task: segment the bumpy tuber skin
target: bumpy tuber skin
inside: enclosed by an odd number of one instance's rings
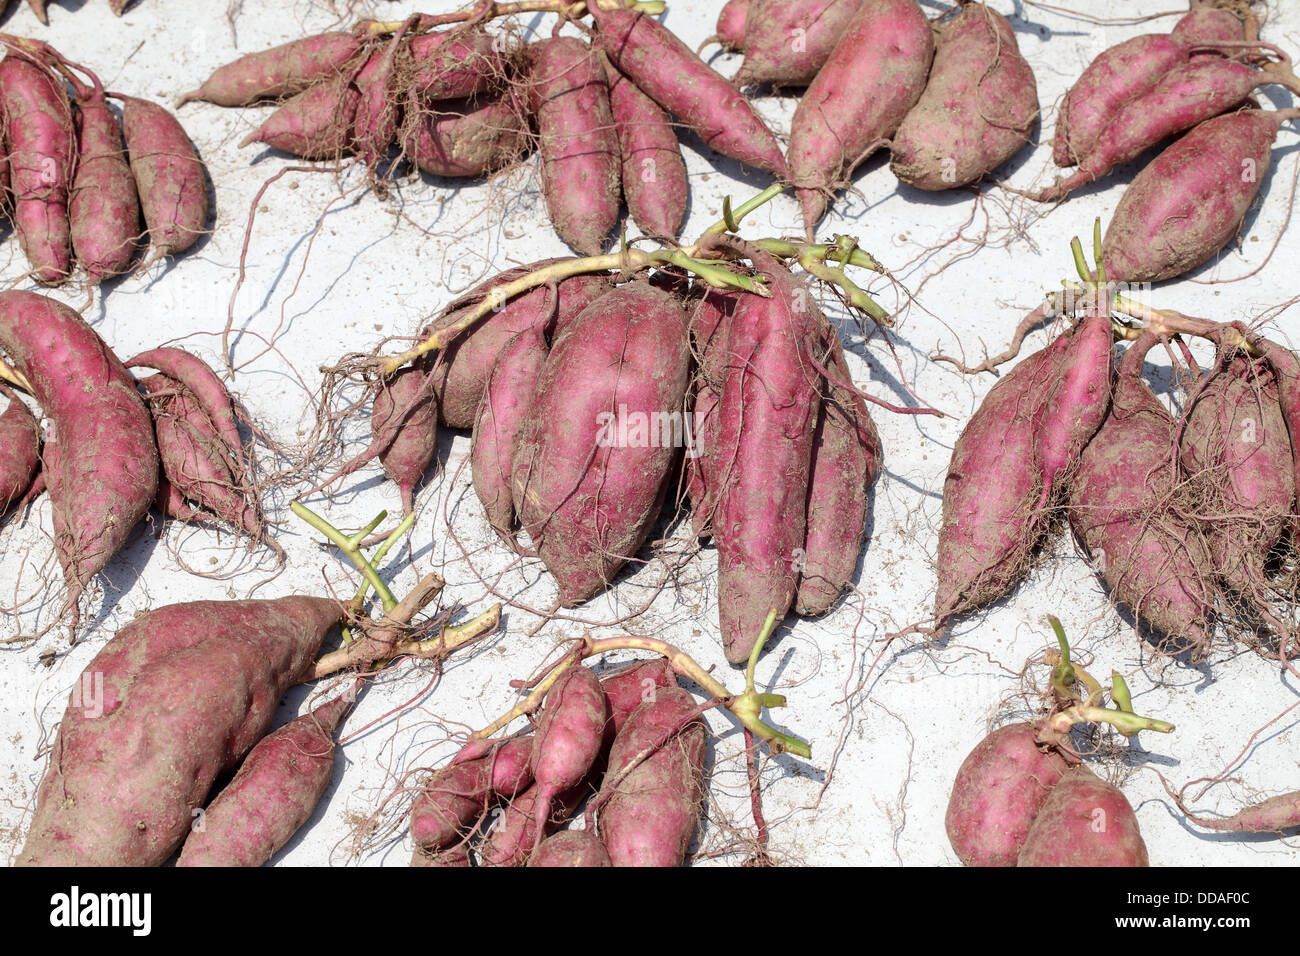
[[[239,449],[229,449],[194,396],[181,382],[159,373],[141,381],[149,397],[162,472],[168,483],[182,498],[196,504],[257,541],[265,539],[266,527],[260,504],[237,481],[234,464]]]
[[[736,47],[743,50],[745,58],[735,79],[738,84],[770,84],[776,86],[804,86],[810,83],[830,56],[848,23],[861,5],[862,0],[748,0],[748,9],[741,28],[741,41]],[[720,17],[718,33],[722,35],[723,25]]]
[[[914,0],[864,0],[830,56],[801,99],[792,121],[788,154],[789,172],[801,204],[806,235],[811,241],[815,227],[827,208],[827,197],[874,148],[892,135],[923,93],[935,50],[929,22]]]
[[[900,181],[917,188],[934,191],[960,187],[976,181],[1015,155],[1027,143],[1039,110],[1036,83],[1032,69],[1020,53],[1014,32],[1004,16],[978,2],[964,5],[956,19],[940,25],[933,65],[924,93],[903,120],[891,141],[891,169]]]
[[[193,100],[200,100],[227,107],[243,106],[265,99],[279,99],[298,93],[312,85],[342,72],[361,48],[361,41],[351,32],[330,32],[302,38],[262,51],[246,55],[217,69],[199,88],[183,95],[177,105]]]
[[[360,94],[345,72],[331,80],[314,85],[289,99],[259,126],[239,143],[240,148],[256,143],[263,143],[275,149],[309,160],[323,160],[336,159],[352,148],[352,125],[358,110]]]
[[[77,129],[78,159],[69,204],[71,240],[77,259],[93,284],[128,271],[140,236],[140,203],[135,181],[126,158],[122,133],[96,81],[96,86],[78,97]]]
[[[4,516],[12,505],[20,501],[31,486],[39,463],[39,428],[33,415],[12,390],[0,384],[0,394],[7,402],[7,407],[0,417],[0,486],[0,517]]]
[[[1103,255],[1109,277],[1122,281],[1159,281],[1179,276],[1205,263],[1236,237],[1247,212],[1256,198],[1270,166],[1272,144],[1283,121],[1300,114],[1296,110],[1272,111],[1245,109],[1204,121],[1164,150],[1134,178],[1121,198],[1104,236]]]
[[[612,796],[599,808],[598,833],[614,866],[681,867],[697,825],[704,792],[703,773],[707,728],[698,715],[694,698],[680,687],[663,688],[633,713],[614,741],[605,781],[614,781],[647,749],[661,745],[613,785]]]
[[[871,489],[882,469],[882,450],[879,436],[864,400],[849,388],[852,383],[837,332],[828,326],[825,333],[830,357],[823,363],[835,380],[827,382],[817,424],[812,455],[806,525],[806,538],[794,606],[797,613],[806,616],[827,614],[853,579],[859,558],[865,546]]]
[[[1176,652],[1190,647],[1199,658],[1209,650],[1207,615],[1214,601],[1213,563],[1198,530],[1183,523],[1180,514],[1193,512],[1195,507],[1179,505],[1185,492],[1173,472],[1174,421],[1140,377],[1142,360],[1156,338],[1148,332],[1128,349],[1121,361],[1110,414],[1085,450],[1067,490],[1069,523],[1092,557],[1115,597],[1165,636],[1161,645]]]
[[[566,671],[551,688],[546,697],[537,725],[529,766],[538,791],[534,822],[539,843],[554,798],[582,783],[600,755],[604,731],[609,715],[605,694],[593,672],[586,667],[576,666]]]
[[[1041,486],[1037,507],[1044,508],[1078,461],[1085,447],[1100,427],[1110,408],[1114,376],[1112,330],[1104,296],[1095,296],[1093,306],[1069,336],[1058,373],[1034,419],[1034,459],[1040,471]]]
[[[679,234],[685,217],[689,194],[687,174],[675,130],[667,113],[629,79],[610,66],[607,72],[610,105],[620,146],[622,191],[633,219],[647,235],[675,238]]]
[[[550,219],[561,239],[585,256],[602,253],[619,216],[621,170],[620,151],[604,70],[592,49],[583,40],[565,36],[542,41],[534,56],[531,70],[532,94],[537,104],[538,139],[543,190]]]
[[[736,87],[708,66],[665,27],[645,14],[628,10],[606,10],[595,5],[589,9],[600,32],[598,43],[616,67],[659,105],[691,127],[710,148],[750,166],[762,169],[784,178],[790,173],[775,136]]]
[[[549,352],[543,327],[536,326],[518,333],[501,351],[486,384],[473,431],[470,458],[473,484],[490,525],[509,546],[516,548],[513,534],[514,508],[511,483],[517,442],[528,414],[537,383]]]
[[[501,350],[513,336],[526,329],[554,321],[559,324],[577,316],[592,302],[609,289],[609,279],[602,275],[580,275],[560,282],[558,305],[548,288],[537,289],[510,300],[452,340],[439,354],[434,372],[434,388],[438,403],[440,422],[450,428],[472,429],[487,380]],[[422,334],[456,323],[469,307],[481,301],[494,287],[551,264],[557,260],[546,260],[505,272],[482,284],[448,306],[443,316]]]
[[[961,615],[1005,596],[1023,576],[1031,553],[1042,531],[1042,521],[1036,504],[1041,498],[1040,476],[1034,461],[1034,419],[1045,395],[1057,377],[1070,338],[1063,334],[1047,347],[1026,359],[992,388],[966,426],[955,446],[944,485],[943,514],[938,544],[935,618],[941,625],[953,616]]]
[[[121,96],[123,103],[123,129],[127,148],[154,257],[175,256],[189,249],[206,232],[209,207],[205,167],[181,125],[169,111],[149,101]]]
[[[176,866],[258,866],[270,860],[310,819],[330,783],[335,763],[334,731],[352,703],[345,694],[288,723],[261,739],[244,760],[236,776],[208,805],[202,817],[202,827],[195,825],[183,846]]]
[[[1255,363],[1239,355],[1201,391],[1188,411],[1182,434],[1181,467],[1202,497],[1205,532],[1223,585],[1246,597],[1262,596],[1268,585],[1265,565],[1274,547],[1279,543],[1295,510],[1296,480],[1292,462],[1291,441],[1279,401],[1277,381],[1265,363]]]
[[[544,840],[527,863],[528,867],[609,867],[613,865],[608,853],[600,839],[592,830],[567,830],[555,834]]]
[[[508,165],[522,155],[529,145],[528,125],[509,97],[445,101],[424,110],[407,107],[405,124],[400,141],[404,156],[422,170],[432,175],[447,177],[480,177]]]
[[[515,509],[548,570],[556,579],[561,604],[580,604],[604,588],[644,542],[659,512],[682,441],[681,416],[689,376],[690,358],[687,319],[675,297],[640,280],[615,288],[586,308],[559,332],[538,383],[532,410],[521,431],[512,478]]]
[[[1119,789],[1101,780],[1085,767],[1079,766],[1066,773],[1051,791],[1034,820],[1017,860],[1017,866],[1122,867],[1145,867],[1149,865],[1147,848],[1141,836],[1133,809]]]
[[[1105,133],[1087,153],[1078,153],[1079,167],[1075,172],[1033,195],[1040,202],[1058,202],[1073,190],[1105,176],[1116,166],[1133,159],[1167,137],[1180,133],[1239,105],[1257,87],[1274,83],[1282,84],[1293,91],[1300,90],[1300,83],[1284,64],[1270,63],[1259,69],[1218,56],[1196,57],[1167,73],[1145,94],[1125,102],[1105,128]]]
[[[90,581],[125,544],[135,524],[145,515],[156,493],[159,467],[151,420],[129,373],[108,347],[75,311],[54,300],[29,291],[0,291],[0,346],[32,386],[35,398],[51,425],[45,434],[44,473],[52,500],[56,550],[74,603]],[[65,447],[76,453],[60,454]]]
[[[373,443],[385,472],[398,485],[402,500],[404,514],[412,514],[414,489],[421,480],[437,452],[438,424],[438,409],[429,372],[429,362],[423,360],[400,370],[376,392],[372,406],[371,425]]]
[[[747,660],[768,613],[775,608],[780,618],[791,606],[797,589],[801,552],[806,543],[806,520],[810,471],[816,423],[821,401],[822,377],[813,365],[808,349],[825,323],[809,291],[780,263],[764,253],[754,252],[754,267],[767,276],[771,299],[749,294],[740,297],[730,321],[724,380],[715,414],[719,417],[715,438],[717,497],[712,520],[719,564],[719,606],[721,635],[727,660],[736,665]]]
[[[963,761],[953,785],[945,819],[948,838],[959,859],[967,866],[1014,866],[1035,819],[1049,795],[1070,766],[1058,750],[1038,744],[1036,727],[1029,722],[1003,726],[983,739]]]
[[[12,219],[35,280],[48,285],[61,283],[70,272],[72,250],[68,209],[69,193],[75,166],[75,137],[71,106],[63,86],[50,72],[11,47],[4,47],[5,56],[0,63],[0,115],[4,116],[4,144],[7,154],[13,205]]]
[[[333,600],[293,596],[270,600],[204,601],[166,606],[135,619],[110,640],[83,671],[59,727],[18,865],[150,866],[162,864],[182,844],[216,777],[233,768],[266,733],[283,691],[310,674],[322,640],[340,618],[340,606]]]

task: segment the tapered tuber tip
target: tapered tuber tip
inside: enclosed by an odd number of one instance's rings
[[[203,91],[201,87],[200,88],[184,93],[176,99],[175,106],[177,109],[190,101],[203,98]]]
[[[261,130],[260,128],[250,133],[239,143],[237,148],[242,148],[262,141],[261,136]]]
[[[819,191],[812,189],[798,189],[797,194],[801,206],[806,238],[808,242],[815,242],[815,227],[826,211],[826,200]]]

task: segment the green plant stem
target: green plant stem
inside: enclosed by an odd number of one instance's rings
[[[364,530],[356,536],[349,537],[325,520],[297,501],[292,501],[289,506],[295,514],[334,543],[363,575],[380,597],[385,612],[391,611],[399,604],[389,589],[380,578],[374,567],[361,552],[358,546],[360,540],[386,518],[387,512],[383,512]]]

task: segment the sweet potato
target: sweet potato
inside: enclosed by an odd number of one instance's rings
[[[847,25],[861,4],[861,0],[750,0],[744,21],[741,48],[746,56],[735,79],[738,84],[770,84],[776,86],[804,86],[811,82],[829,57]]]
[[[956,442],[944,484],[942,520],[938,543],[935,618],[941,625],[953,616],[961,615],[1003,597],[1023,576],[1043,527],[1037,503],[1041,498],[1041,479],[1034,461],[1034,419],[1048,389],[1056,379],[1070,338],[1062,334],[1048,346],[1023,361],[989,391]]]
[[[290,98],[238,144],[240,148],[256,143],[263,143],[275,149],[309,160],[336,159],[352,147],[352,125],[358,110],[360,94],[345,72],[328,81],[314,85]]]
[[[1076,152],[1079,166],[1075,173],[1038,192],[1033,198],[1043,202],[1059,201],[1074,189],[1103,177],[1116,166],[1134,158],[1167,137],[1177,134],[1237,106],[1257,87],[1274,83],[1282,84],[1293,91],[1300,91],[1300,83],[1284,64],[1271,63],[1260,69],[1218,56],[1195,57],[1168,72],[1144,95],[1126,101],[1105,127],[1105,132],[1088,152]]]
[[[715,452],[718,421],[717,407],[726,373],[728,332],[730,317],[738,300],[734,290],[719,290],[704,286],[702,293],[696,298],[691,319],[692,346],[698,367],[692,387],[691,442],[687,457],[686,492],[690,500],[693,533],[698,536],[710,534],[717,487],[716,473],[721,457]]]
[[[508,867],[524,866],[536,849],[539,832],[536,825],[540,815],[545,815],[545,824],[540,832],[543,837],[568,820],[583,800],[593,792],[590,779],[559,795],[551,804],[548,815],[544,804],[539,801],[540,788],[534,785],[523,791],[507,805],[480,849],[481,866]]]
[[[400,137],[403,154],[419,168],[432,175],[447,177],[480,177],[508,165],[522,155],[529,146],[528,126],[508,97],[486,100],[464,100],[438,103],[436,108],[419,111],[408,107],[406,125]]]
[[[531,755],[535,738],[528,736],[492,745],[486,753],[462,762],[454,762],[434,773],[424,785],[412,808],[409,820],[410,832],[415,845],[429,851],[443,851],[460,842],[462,832],[490,809],[498,799],[509,799],[529,788],[532,783]]]
[[[1109,277],[1122,281],[1158,281],[1179,276],[1208,261],[1235,237],[1266,176],[1270,164],[1272,143],[1283,121],[1300,114],[1294,110],[1272,111],[1244,109],[1202,122],[1162,152],[1133,179],[1116,208],[1104,237],[1103,256]]]
[[[1112,335],[1108,305],[1103,296],[1095,296],[1093,306],[1071,333],[1058,372],[1033,420],[1034,460],[1039,469],[1041,489],[1037,507],[1045,507],[1062,481],[1077,464],[1084,448],[1100,427],[1110,407],[1114,376]]]
[[[1229,589],[1246,596],[1260,594],[1268,587],[1264,567],[1273,548],[1280,542],[1294,511],[1296,479],[1292,464],[1291,442],[1279,400],[1276,378],[1265,363],[1255,363],[1240,355],[1206,385],[1189,409],[1182,434],[1181,462],[1203,503],[1198,513],[1205,516],[1204,528],[1222,581]]]
[[[726,48],[734,50],[743,50],[746,32],[748,11],[751,0],[727,0],[719,14],[715,28],[717,40]]]
[[[1268,339],[1253,333],[1247,333],[1247,340],[1264,357],[1276,377],[1282,413],[1291,441],[1292,469],[1300,491],[1300,360],[1294,352]],[[1300,516],[1293,516],[1290,525],[1290,535],[1293,543],[1300,541]]]
[[[604,70],[590,47],[580,39],[565,36],[546,40],[537,45],[531,68],[532,95],[537,103],[538,138],[543,192],[551,221],[563,241],[586,256],[602,252],[618,219],[621,169],[618,140]]]
[[[70,195],[69,210],[72,248],[93,284],[128,270],[140,236],[140,203],[135,181],[125,155],[122,132],[115,117],[109,110],[102,90],[97,86],[78,96],[77,129],[78,159]]]
[[[361,49],[361,40],[350,32],[328,32],[298,39],[260,52],[249,54],[219,68],[197,89],[183,95],[177,105],[193,100],[201,100],[227,107],[243,106],[265,99],[280,99],[300,92],[341,72]]]
[[[580,784],[591,770],[600,754],[604,730],[609,717],[608,704],[599,682],[590,669],[575,665],[562,674],[547,694],[537,723],[529,766],[538,794],[534,824],[539,843],[553,801],[562,793]]]
[[[1064,774],[1043,803],[1027,835],[1017,860],[1016,866],[1125,867],[1144,867],[1149,865],[1147,849],[1141,836],[1133,809],[1119,789],[1100,779],[1081,765]]]
[[[528,861],[528,867],[612,867],[609,855],[600,839],[592,830],[566,830],[547,837]]]
[[[697,826],[704,793],[703,776],[707,730],[692,696],[680,687],[660,689],[652,700],[641,705],[628,720],[614,741],[606,777],[613,787],[612,794],[599,810],[598,833],[614,866],[681,866]],[[662,744],[622,777],[623,771],[648,749]]]
[[[1205,55],[1226,55],[1231,57],[1240,55],[1243,49],[1240,44],[1247,39],[1245,25],[1234,10],[1193,0],[1193,9],[1181,18],[1171,31],[1171,35],[1188,43],[1190,56]]]
[[[473,431],[470,458],[473,484],[489,523],[508,545],[515,548],[513,532],[514,508],[511,480],[516,444],[529,410],[538,379],[549,352],[542,325],[517,333],[502,349],[487,381]]]
[[[206,169],[181,125],[169,111],[147,100],[122,96],[124,137],[154,258],[172,256],[188,250],[206,230],[209,210]]]
[[[675,131],[667,114],[629,79],[610,66],[607,72],[610,105],[620,146],[622,191],[633,219],[647,235],[675,238],[679,233],[685,218],[689,192],[686,170]]]
[[[824,363],[835,379],[826,383],[814,437],[809,480],[805,539],[794,606],[798,615],[811,616],[828,612],[854,577],[858,560],[864,547],[870,502],[870,491],[882,468],[882,451],[879,436],[863,398],[849,390],[851,380],[837,333],[828,326],[825,331],[829,357]]]
[[[608,585],[619,569],[635,555],[658,515],[683,436],[682,417],[690,363],[687,317],[674,297],[640,280],[613,289],[582,311],[557,336],[537,386],[533,406],[520,434],[512,478],[515,509],[547,568],[557,580],[560,602],[566,606],[581,603]]]
[[[150,367],[182,383],[191,393],[238,466],[236,474],[242,481],[245,471],[243,456],[239,454],[242,443],[232,397],[221,380],[204,361],[186,350],[174,347],[159,347],[136,355],[125,363],[125,368]]]
[[[743,163],[784,178],[790,172],[774,135],[740,92],[704,62],[664,26],[642,12],[589,8],[600,33],[598,42],[616,67],[659,105],[691,127],[710,148]]]
[[[176,866],[258,866],[272,858],[313,815],[330,782],[335,762],[334,732],[352,703],[345,694],[291,721],[261,739],[246,756],[233,780],[211,801],[183,845]]]
[[[475,30],[468,33],[453,31],[426,34],[411,38],[406,48],[406,55],[399,70],[397,87],[411,91],[423,102],[464,98],[499,88],[507,78],[508,58],[500,40],[481,30]]]
[[[806,234],[810,240],[827,204],[827,197],[873,149],[892,136],[922,94],[934,54],[934,44],[929,23],[914,0],[864,0],[851,21],[847,24],[832,54],[803,95],[792,121],[788,157],[791,177],[801,204]]]
[[[265,540],[266,525],[259,502],[241,486],[235,476],[231,454],[191,392],[181,382],[161,374],[146,377],[141,383],[149,397],[160,464],[169,485],[185,499],[198,505],[255,540]]]
[[[601,684],[609,711],[609,720],[605,729],[606,744],[610,745],[627,720],[638,707],[654,698],[660,688],[677,687],[674,670],[663,658],[658,657],[629,666],[603,678]]]
[[[294,596],[270,600],[204,601],[166,606],[134,619],[104,646],[83,672],[61,721],[18,865],[160,865],[180,846],[217,776],[233,768],[266,733],[283,690],[310,674],[322,640],[340,618],[340,606],[333,600]]]
[[[1035,726],[1029,722],[1003,726],[985,737],[963,761],[953,785],[944,822],[949,840],[959,859],[967,866],[1014,866],[1034,821],[1053,789],[1070,766],[1057,749],[1038,745]]]
[[[972,183],[1010,159],[1027,143],[1039,110],[1034,72],[1019,51],[1014,32],[1005,17],[981,3],[963,4],[957,17],[940,26],[931,73],[922,95],[900,124],[891,141],[891,169],[900,181],[923,190],[942,190]]]
[[[1199,531],[1183,523],[1179,514],[1195,511],[1179,496],[1186,495],[1173,470],[1174,422],[1140,377],[1143,358],[1156,339],[1148,332],[1127,350],[1121,362],[1109,415],[1084,452],[1067,490],[1069,523],[1096,563],[1113,596],[1161,633],[1160,644],[1173,652],[1191,648],[1198,657],[1209,651],[1207,615],[1214,599],[1213,565]]]
[[[1127,104],[1148,94],[1165,76],[1186,64],[1198,47],[1227,39],[1239,41],[1245,39],[1241,22],[1231,12],[1193,4],[1194,8],[1177,23],[1169,34],[1149,34],[1132,38],[1105,50],[1094,59],[1067,93],[1057,115],[1053,143],[1053,160],[1060,167],[1073,166],[1092,153],[1101,139],[1106,136]]]
[[[1217,819],[1193,818],[1193,823],[1207,829],[1221,831],[1259,833],[1275,832],[1300,827],[1300,791],[1278,795],[1248,807],[1229,817]]]
[[[70,592],[73,603],[91,580],[125,544],[135,524],[145,515],[156,493],[159,464],[150,418],[130,375],[109,348],[75,311],[54,300],[29,291],[0,291],[0,345],[33,387],[35,398],[53,427],[46,430],[45,477],[50,491],[56,535],[55,546]],[[76,451],[60,455],[60,447]]]
[[[459,843],[445,851],[437,852],[432,852],[418,846],[414,848],[409,867],[427,867],[431,868],[458,867],[468,868],[472,866],[469,842],[465,841]]]
[[[0,517],[6,514],[11,506],[21,500],[31,485],[39,463],[39,429],[35,418],[23,402],[6,386],[0,385],[0,393],[7,401],[7,407],[0,417],[0,467]]]
[[[771,609],[783,617],[796,595],[800,552],[806,544],[806,511],[815,428],[821,402],[821,377],[812,364],[808,348],[824,323],[811,293],[781,263],[764,253],[752,251],[754,267],[767,276],[772,298],[741,295],[729,322],[725,375],[717,408],[718,423],[715,438],[717,496],[713,514],[714,537],[718,549],[720,626],[725,655],[732,664],[745,662]]]
[[[440,422],[448,427],[468,429],[473,427],[488,377],[503,346],[518,333],[539,324],[566,321],[576,316],[609,288],[609,278],[603,275],[582,275],[560,281],[558,307],[547,289],[540,288],[510,300],[462,333],[440,352],[434,372],[434,389],[438,402]],[[496,287],[556,261],[546,260],[505,272],[483,283],[448,306],[442,317],[434,322],[423,335],[461,320],[467,307],[480,301]]]
[[[438,424],[438,409],[429,372],[431,361],[421,360],[415,364],[401,369],[381,387],[374,397],[371,416],[372,448],[376,449],[384,470],[398,486],[401,494],[404,514],[412,514],[414,488],[421,480],[437,452]]]
[[[75,136],[71,106],[62,83],[54,78],[50,71],[15,48],[5,47],[5,55],[0,62],[0,112],[4,117],[4,143],[7,154],[13,203],[12,219],[34,279],[43,284],[57,284],[67,277],[71,266],[71,246],[68,199],[76,161]]]

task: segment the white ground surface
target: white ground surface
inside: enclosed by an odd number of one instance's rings
[[[1183,822],[1152,770],[1178,784],[1232,767],[1232,781],[1209,790],[1198,807],[1230,814],[1247,800],[1300,786],[1300,728],[1292,708],[1299,689],[1253,653],[1224,648],[1202,667],[1153,660],[1066,538],[1010,598],[959,625],[947,646],[896,643],[858,691],[881,636],[924,615],[931,604],[942,481],[955,437],[994,379],[965,377],[926,359],[933,350],[1000,351],[1018,320],[1072,270],[1067,241],[1110,213],[1136,165],[1052,209],[1036,208],[997,189],[935,196],[900,187],[879,157],[857,173],[859,194],[845,198],[821,229],[855,234],[916,298],[877,278],[869,288],[898,318],[896,362],[878,336],[868,342],[845,321],[855,381],[884,400],[908,402],[902,380],[952,419],[876,414],[887,457],[855,593],[821,621],[790,620],[758,667],[760,683],[790,699],[775,719],[812,742],[813,759],[770,758],[762,774],[774,857],[787,864],[955,865],[941,822],[957,765],[991,725],[1030,711],[1020,675],[1051,643],[1043,615],[1056,613],[1099,677],[1116,668],[1130,683],[1138,709],[1176,723],[1173,736],[1148,735],[1095,768],[1125,786],[1156,865],[1297,865],[1298,841],[1203,834]],[[178,113],[211,169],[217,209],[213,236],[183,259],[104,287],[84,313],[122,357],[165,342],[183,344],[216,363],[228,307],[243,334],[234,343],[235,391],[268,434],[290,445],[310,430],[320,365],[411,332],[458,291],[508,264],[568,253],[540,211],[535,159],[487,184],[404,179],[386,199],[361,187],[361,177],[288,172],[259,198],[243,289],[231,304],[250,205],[267,179],[293,162],[272,152],[234,145],[270,111],[189,104]],[[509,680],[526,676],[566,638],[633,612],[626,630],[671,639],[738,690],[742,676],[724,663],[716,635],[716,553],[708,547],[679,570],[675,584],[643,608],[666,565],[656,559],[593,602],[547,624],[531,610],[552,605],[554,586],[535,560],[514,565],[487,525],[469,483],[467,434],[444,435],[438,470],[419,493],[416,530],[383,569],[399,593],[429,570],[447,578],[444,602],[474,614],[498,598],[508,602],[501,632],[437,676],[426,665],[408,664],[370,685],[345,726],[346,739],[326,803],[275,864],[406,865],[409,854],[394,793],[399,775],[446,760],[450,735],[483,725],[513,703]],[[89,614],[96,624],[71,651],[63,628],[6,649],[0,659],[0,852],[11,859],[21,845],[47,742],[78,673],[114,631],[137,614],[179,600],[352,590],[356,576],[287,510],[303,484],[275,491],[269,504],[290,560],[270,581],[270,557],[200,529],[151,525],[102,575]],[[237,44],[221,3],[141,0],[119,21],[102,1],[54,2],[46,29],[22,6],[7,17],[6,30],[46,40],[99,72],[109,88],[167,103],[231,59],[372,11],[388,18],[452,9],[451,3],[366,3],[248,0],[236,19]],[[1219,319],[1275,318],[1274,332],[1300,346],[1292,300],[1300,233],[1281,234],[1300,156],[1290,129],[1279,137],[1263,202],[1248,217],[1239,246],[1185,280],[1155,290],[1158,303]],[[1037,74],[1044,118],[1037,142],[1002,173],[1022,188],[1051,181],[1050,134],[1056,105],[1067,86],[1106,45],[1174,23],[1105,26],[1028,4],[999,0]],[[47,500],[22,524],[11,520],[0,531],[0,596],[23,611],[0,621],[5,638],[46,628],[58,609]],[[711,802],[697,847],[707,860],[735,864],[746,858],[736,841],[751,833],[739,729],[715,710]],[[688,134],[683,141],[693,189],[687,236],[718,219],[723,195],[745,198],[768,184],[767,177],[718,158]],[[371,467],[308,502],[340,527],[357,527],[382,509],[401,510],[395,487]],[[665,22],[693,47],[711,32],[718,3],[672,0]],[[797,204],[784,196],[749,218],[746,236],[798,233]],[[1277,2],[1265,38],[1300,51],[1300,8]],[[1080,0],[1072,5],[1100,17],[1178,6]],[[765,96],[757,106],[784,137],[796,100]],[[5,282],[16,281],[26,267],[12,235],[0,247]],[[365,415],[353,415],[349,453],[363,448]],[[296,715],[307,693],[289,692],[279,720]],[[71,286],[57,294],[81,308],[87,295]],[[675,522],[668,550],[680,555],[686,539]],[[551,19],[538,15],[519,26],[550,31]],[[714,64],[730,76],[740,59],[724,55]],[[1027,674],[1045,684],[1046,669],[1036,664]]]

